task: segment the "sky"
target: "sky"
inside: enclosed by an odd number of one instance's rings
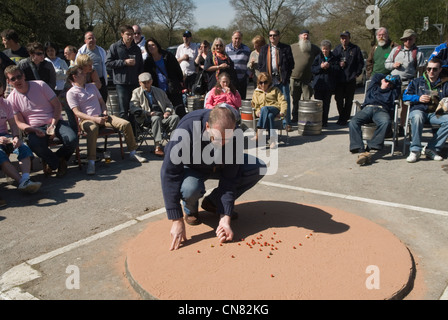
[[[230,5],[229,0],[193,0],[193,2],[197,7],[194,13],[196,24],[195,29],[206,28],[214,25],[220,27],[227,28],[235,16],[235,12],[232,6]]]

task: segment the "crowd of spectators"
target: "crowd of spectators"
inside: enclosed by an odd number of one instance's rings
[[[163,49],[155,37],[144,37],[140,25],[126,26],[120,28],[120,39],[105,49],[97,45],[95,35],[91,30],[84,35],[84,44],[78,49],[75,44],[67,44],[61,55],[57,44],[33,42],[24,46],[20,43],[18,34],[11,28],[0,33],[5,50],[0,53],[0,71],[1,105],[7,116],[1,130],[2,141],[0,153],[10,156],[6,151],[11,145],[21,152],[20,161],[30,156],[16,131],[20,129],[26,138],[31,151],[43,160],[44,173],[63,176],[67,170],[66,163],[78,144],[78,130],[87,131],[89,138],[87,174],[94,174],[94,162],[96,158],[96,127],[108,126],[124,131],[131,157],[143,163],[146,159],[135,154],[135,125],[145,123],[153,129],[155,140],[155,155],[164,156],[160,128],[165,126],[172,132],[186,113],[185,94],[204,95],[204,107],[211,110],[223,102],[238,111],[244,100],[252,99],[258,129],[272,131],[274,118],[282,119],[284,128],[290,132],[299,121],[300,100],[318,99],[323,101],[322,127],[328,127],[331,100],[334,95],[338,113],[337,125],[344,127],[349,125],[357,81],[364,68],[376,87],[365,91],[373,97],[363,105],[390,109],[392,91],[394,98],[401,100],[400,133],[406,122],[409,107],[412,132],[411,155],[407,160],[412,163],[418,160],[422,151],[420,139],[423,122],[429,122],[441,126],[434,139],[425,150],[426,156],[434,160],[443,160],[440,153],[446,139],[447,114],[439,114],[433,119],[434,106],[447,95],[445,74],[442,69],[447,62],[446,44],[440,45],[431,57],[427,68],[422,54],[416,46],[417,34],[411,29],[405,30],[399,44],[392,41],[386,28],[379,28],[376,32],[377,43],[372,47],[365,64],[360,47],[353,43],[349,31],[340,32],[340,43],[334,47],[330,41],[324,40],[317,46],[311,42],[309,30],[301,30],[297,42],[290,45],[280,42],[281,34],[277,29],[269,30],[268,39],[258,35],[251,40],[253,51],[243,41],[243,34],[239,29],[232,32],[231,42],[227,44],[220,38],[198,43],[192,42],[192,33],[188,30],[183,33],[183,43],[179,45],[175,54]],[[8,156],[4,156],[2,168],[9,176],[13,175],[19,186],[26,180],[28,187],[21,187],[36,192],[39,188],[30,178],[26,159],[22,169],[25,180],[8,168]],[[116,117],[108,114],[106,103],[108,96],[108,76],[112,79],[117,96],[119,113]],[[381,149],[382,141],[377,141],[366,148],[352,136],[351,151],[358,150],[369,159],[368,150]],[[57,152],[50,151],[49,144],[55,136],[63,145]],[[247,97],[248,79],[253,79],[255,91],[252,97]],[[380,140],[386,131],[382,118]],[[63,109],[67,117],[66,121],[61,117]],[[389,94],[385,100],[379,96]],[[135,110],[141,110],[136,117]]]

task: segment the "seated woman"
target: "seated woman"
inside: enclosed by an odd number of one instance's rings
[[[257,87],[253,95],[252,102],[252,106],[255,110],[255,114],[259,119],[257,125],[257,129],[267,130],[267,138],[270,139],[270,148],[277,148],[277,134],[274,128],[274,121],[277,116],[283,117],[285,115],[287,108],[287,103],[285,98],[281,91],[272,85],[272,77],[267,73],[263,72],[258,75]],[[256,140],[258,136],[263,130],[257,130]]]
[[[235,86],[233,84],[230,79],[230,77],[227,73],[223,73],[218,76],[218,81],[215,87],[208,93],[206,101],[206,109],[213,109],[217,105],[223,103],[230,105],[237,110],[241,107],[241,97]]]

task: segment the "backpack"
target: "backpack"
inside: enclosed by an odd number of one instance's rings
[[[417,71],[417,63],[418,65],[417,58],[418,49],[415,45],[414,48],[412,50],[412,55],[414,62],[414,66]],[[395,61],[395,59],[399,52],[402,50],[402,46],[400,44],[398,47],[397,45],[397,50],[395,52],[393,57],[393,61]]]

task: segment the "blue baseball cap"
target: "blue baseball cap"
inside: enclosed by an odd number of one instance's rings
[[[386,81],[391,83],[396,86],[400,84],[401,80],[399,76],[395,75],[387,75],[385,79]]]

